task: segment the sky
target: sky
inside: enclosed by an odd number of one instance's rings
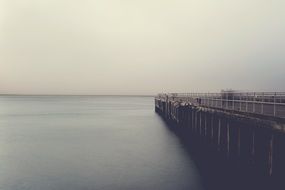
[[[0,94],[95,94],[102,95],[107,94],[152,95],[161,92],[218,92],[222,89],[228,89],[248,91],[285,91],[285,0],[139,0],[0,0]]]

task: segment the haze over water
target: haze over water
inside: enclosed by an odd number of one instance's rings
[[[159,116],[154,113],[153,97],[99,96],[0,96],[0,189],[9,190],[90,190],[104,189],[113,190],[122,189],[126,190],[130,189],[142,190],[161,189],[165,190],[184,189],[203,190],[201,178],[195,164],[176,135],[169,130]]]

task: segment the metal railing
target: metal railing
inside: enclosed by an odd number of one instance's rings
[[[181,93],[159,94],[158,96],[159,98],[173,100],[190,102],[190,103],[202,106],[227,110],[231,110],[249,113],[253,113],[263,115],[276,117],[285,118],[285,92],[243,92],[227,91],[223,91],[220,93]]]

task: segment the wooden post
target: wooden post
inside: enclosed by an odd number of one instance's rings
[[[238,126],[238,135],[237,133],[238,137],[237,141],[238,155],[240,158],[241,154],[241,128],[242,127]]]
[[[220,145],[221,131],[221,120],[219,117],[218,124],[218,150],[220,150]]]
[[[207,135],[207,114],[205,114],[204,118],[205,116],[205,120],[204,123],[205,121],[204,127],[205,125],[205,134],[204,132],[205,136],[206,139]]]
[[[191,112],[192,116],[191,125],[192,125],[191,128],[193,133],[194,129],[194,111],[191,107]]]
[[[211,138],[213,141],[214,137],[214,117],[212,114],[211,121]]]
[[[269,156],[268,160],[269,176],[272,176],[273,170],[273,150],[274,140],[274,136],[273,133],[270,137],[269,144],[269,153],[268,157]]]
[[[197,122],[198,118],[198,112],[199,111],[195,110],[195,131],[197,134],[198,130],[198,120]]]
[[[230,133],[229,120],[227,120],[227,154],[228,158],[230,154]]]
[[[251,153],[252,161],[254,164],[255,160],[255,132],[253,128],[252,136],[251,149]]]
[[[199,117],[200,115],[199,122],[199,133],[201,137],[202,135],[202,111],[200,111]]]

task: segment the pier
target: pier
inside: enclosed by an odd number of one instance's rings
[[[285,93],[258,92],[248,92],[222,91],[219,93],[180,93],[158,94],[155,98],[155,111],[168,123],[170,127],[179,128],[185,131],[187,138],[192,138],[196,147],[203,149],[207,147],[204,151],[212,150],[233,164],[238,164],[249,168],[264,179],[275,180],[284,187],[283,178],[285,173]]]

